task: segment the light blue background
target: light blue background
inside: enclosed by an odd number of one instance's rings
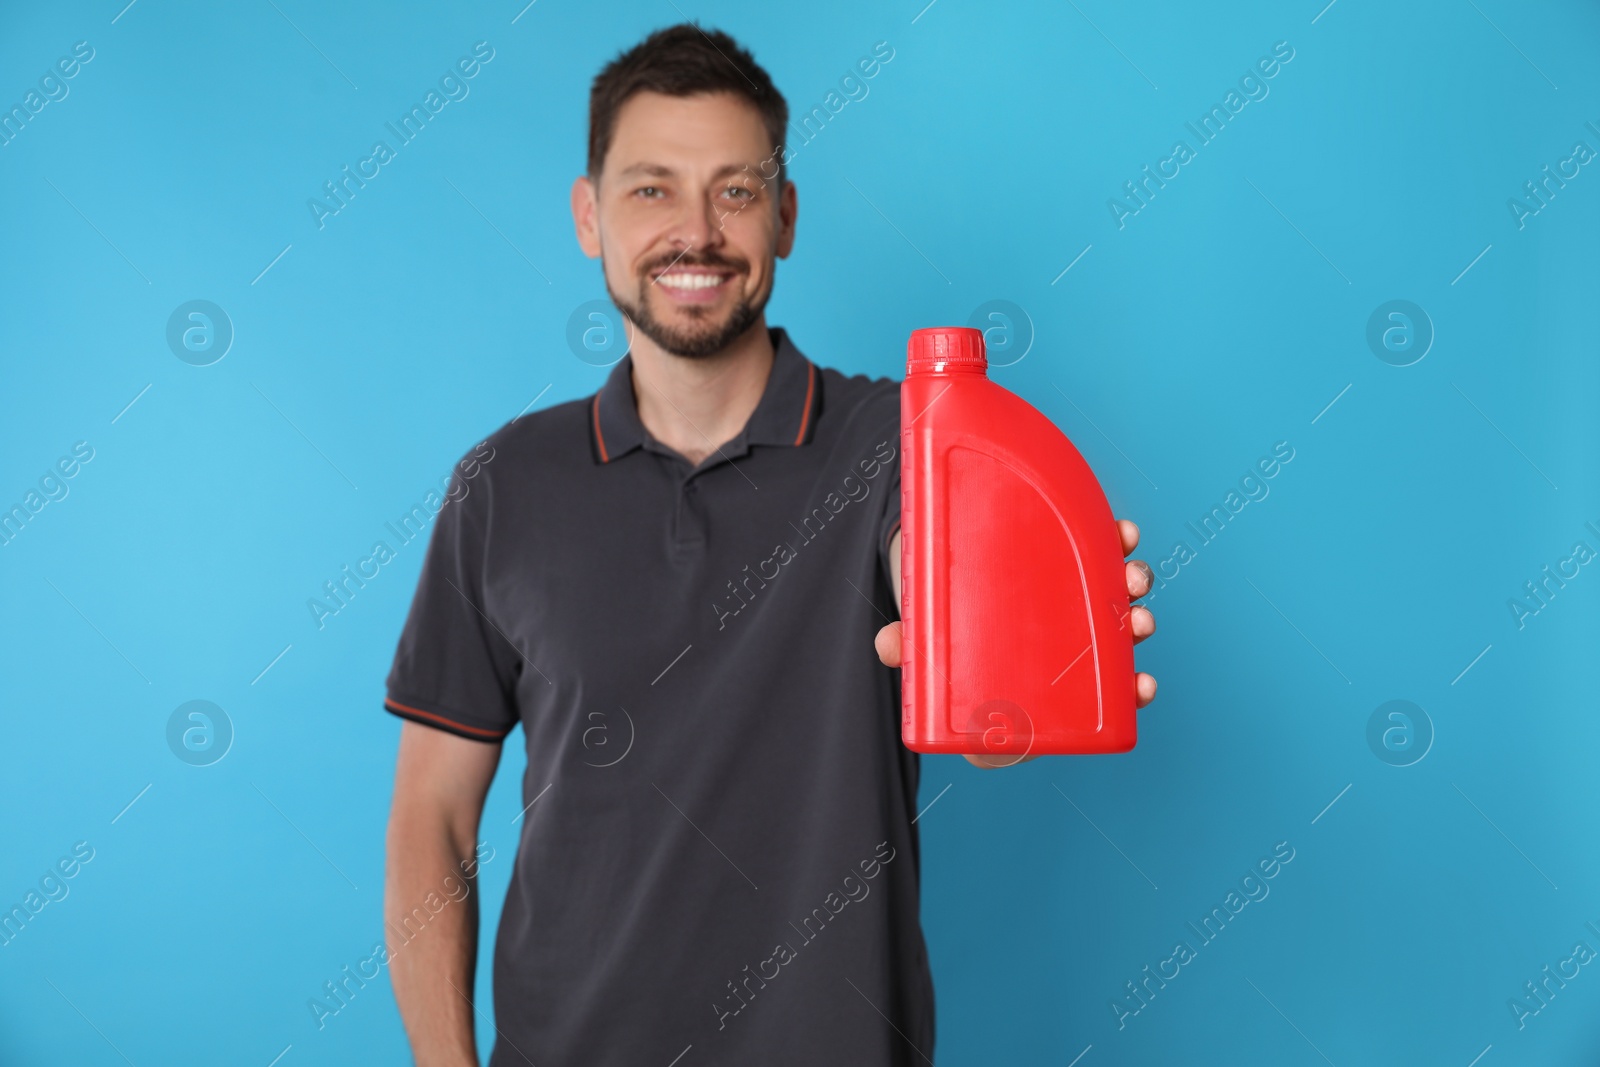
[[[80,839],[96,856],[0,955],[0,1062],[21,1064],[404,1063],[407,1047],[385,976],[317,1030],[306,1002],[380,938],[383,839],[399,725],[378,703],[423,552],[411,545],[319,633],[304,605],[489,431],[522,410],[592,394],[606,375],[567,350],[568,314],[604,290],[573,239],[566,192],[583,165],[589,78],[648,30],[692,15],[745,41],[802,113],[882,39],[896,56],[795,160],[800,234],[768,310],[811,358],[848,371],[900,377],[906,334],[1004,298],[1025,308],[1036,334],[1027,358],[993,373],[1072,436],[1156,562],[1280,440],[1295,459],[1151,601],[1161,627],[1137,657],[1161,682],[1134,753],[980,772],[954,756],[923,758],[924,917],[939,999],[937,1063],[1570,1064],[1600,1052],[1600,968],[1586,967],[1520,1031],[1506,1002],[1583,940],[1600,950],[1596,677],[1600,567],[1590,564],[1519,630],[1506,602],[1580,540],[1599,551],[1596,309],[1600,166],[1590,164],[1519,230],[1506,202],[1580,140],[1600,151],[1599,16],[1592,4],[1477,1],[1190,4],[819,3],[764,10],[728,3],[384,5],[113,3],[8,4],[0,15],[0,102],[9,108],[80,39],[96,56],[0,155],[5,217],[0,273],[0,505],[11,506],[79,439],[95,457],[0,555],[4,752],[0,903],[9,908]],[[305,204],[480,39],[496,50],[471,86],[321,231]],[[1106,204],[1280,40],[1296,51],[1269,87],[1120,231]],[[1281,840],[1296,850],[1270,887],[1121,1031],[1109,1004]],[[516,840],[518,733],[486,809],[480,990]],[[192,298],[225,307],[237,333],[226,359],[203,369],[178,361],[163,339],[169,313]],[[166,747],[167,717],[192,698],[221,704],[237,731],[229,755],[209,768],[185,766]],[[1437,336],[1419,364],[1391,367],[1366,347],[1367,316],[1391,298],[1423,306]],[[1367,747],[1367,718],[1391,698],[1425,708],[1437,735],[1421,763],[1394,768]]]

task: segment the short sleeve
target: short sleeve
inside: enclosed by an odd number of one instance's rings
[[[523,658],[492,620],[484,589],[487,502],[490,492],[486,477],[463,480],[458,464],[430,535],[419,579],[386,683],[385,708],[395,715],[477,741],[498,741],[511,732],[519,720],[514,693]]]

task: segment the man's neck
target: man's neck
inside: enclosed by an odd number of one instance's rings
[[[640,421],[651,436],[697,465],[742,430],[764,394],[775,354],[763,315],[752,327],[714,357],[684,358],[665,351],[641,333],[634,336],[632,376]]]

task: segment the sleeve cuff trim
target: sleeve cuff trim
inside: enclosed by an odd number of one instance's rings
[[[496,731],[461,723],[441,715],[411,706],[387,698],[383,701],[386,709],[404,718],[417,720],[429,725],[438,726],[474,739],[497,740],[503,739],[510,731]]]

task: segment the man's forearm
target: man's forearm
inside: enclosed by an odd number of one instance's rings
[[[477,1067],[472,1004],[478,925],[474,850],[471,841],[439,821],[397,811],[390,822],[385,894],[386,939],[389,947],[391,983],[418,1067]]]

